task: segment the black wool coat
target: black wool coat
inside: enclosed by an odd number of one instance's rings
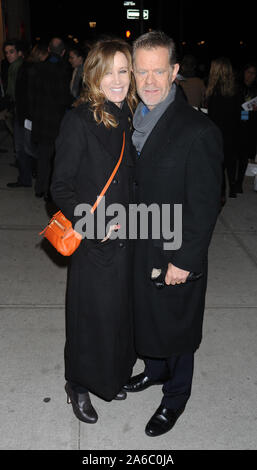
[[[208,117],[215,123],[222,133],[225,164],[226,164],[230,161],[236,161],[239,141],[240,124],[241,106],[238,95],[236,94],[232,96],[222,96],[220,92],[216,91],[208,100]]]
[[[182,204],[182,246],[176,250],[164,250],[162,236],[158,239],[138,240],[135,245],[134,284],[135,300],[135,322],[136,350],[139,355],[160,358],[168,357],[174,354],[180,354],[196,351],[201,341],[207,279],[207,256],[208,248],[219,211],[221,190],[223,153],[222,148],[222,140],[220,132],[208,117],[190,107],[177,89],[175,100],[161,117],[145,143],[136,165],[136,202],[147,204],[171,204],[170,212],[171,230],[173,232],[173,204]],[[203,272],[203,278],[190,283],[168,286],[158,290],[149,278],[153,267],[167,269],[169,262],[182,269],[197,273]]]
[[[131,299],[131,247],[128,240],[110,240],[103,243],[98,240],[83,239],[79,247],[71,257],[68,273],[66,316],[65,376],[67,380],[85,387],[105,400],[112,400],[131,375],[136,358],[133,339],[133,321]],[[115,104],[107,103],[107,109],[119,120],[119,127],[108,129],[102,124],[98,125],[93,118],[93,114],[86,104],[69,111],[63,120],[56,145],[56,158],[51,190],[54,201],[67,218],[71,220],[74,226],[79,217],[74,216],[74,209],[78,204],[87,203],[92,206],[113,170],[118,160],[122,145],[122,131],[126,131],[126,142],[123,160],[115,177],[106,194],[106,208],[110,204],[119,203],[127,208],[132,196],[134,162],[133,158],[134,150],[131,143],[131,136],[129,111],[126,102],[121,110]]]
[[[72,103],[72,97],[70,93],[70,72],[66,64],[61,60],[55,63],[49,60],[35,64],[33,78],[31,81],[29,92],[30,96],[30,106],[32,125],[32,138],[34,142],[45,144],[53,143],[58,135],[61,122],[65,112]]]

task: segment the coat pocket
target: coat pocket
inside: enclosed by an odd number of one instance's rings
[[[100,242],[96,244],[94,248],[89,252],[89,258],[93,264],[101,268],[104,267],[108,267],[112,265],[113,264],[116,257],[117,249],[117,239],[113,240],[108,239],[104,242]]]

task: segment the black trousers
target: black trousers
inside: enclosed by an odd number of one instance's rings
[[[32,161],[30,156],[26,152],[24,144],[25,142],[25,131],[24,126],[20,125],[17,118],[14,123],[14,136],[16,156],[17,163],[19,172],[18,181],[23,184],[28,186],[32,186]]]
[[[38,156],[37,165],[37,175],[35,187],[35,193],[39,194],[42,193],[47,195],[49,191],[53,162],[55,148],[54,143],[48,143],[44,144],[39,142],[37,149],[37,158]]]
[[[154,381],[163,380],[165,381],[162,389],[163,393],[161,404],[167,408],[173,409],[175,411],[185,406],[191,394],[192,381],[194,365],[194,353],[188,353],[181,355],[174,355],[166,359],[144,358],[145,366],[145,375]],[[88,390],[76,383],[70,382],[71,387],[78,393],[86,393]]]
[[[191,394],[194,364],[194,353],[188,353],[180,355],[173,355],[170,357],[162,359],[148,358],[144,358],[145,366],[145,370],[144,372],[146,376],[155,381],[160,380],[165,380],[162,390],[163,394],[161,405],[174,410],[175,411],[185,406]]]

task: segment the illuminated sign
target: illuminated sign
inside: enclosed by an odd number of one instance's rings
[[[137,9],[128,9],[127,12],[127,19],[139,19],[140,15],[140,11]],[[149,18],[149,10],[143,10],[143,18],[144,20],[148,20]]]
[[[136,5],[134,1],[124,1],[123,5],[124,3],[124,6],[135,6]]]

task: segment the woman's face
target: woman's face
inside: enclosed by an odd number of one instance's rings
[[[70,51],[69,56],[69,61],[72,67],[75,68],[82,64],[83,62],[83,58],[79,56],[78,56],[72,51]]]
[[[250,67],[246,69],[244,73],[244,81],[247,86],[251,86],[255,80],[256,76],[256,71],[255,67]]]
[[[116,52],[114,56],[113,64],[111,68],[107,71],[101,81],[100,86],[101,91],[105,94],[106,99],[114,103],[120,107],[126,96],[127,95],[130,83],[130,75],[129,64],[125,54],[120,52]]]

